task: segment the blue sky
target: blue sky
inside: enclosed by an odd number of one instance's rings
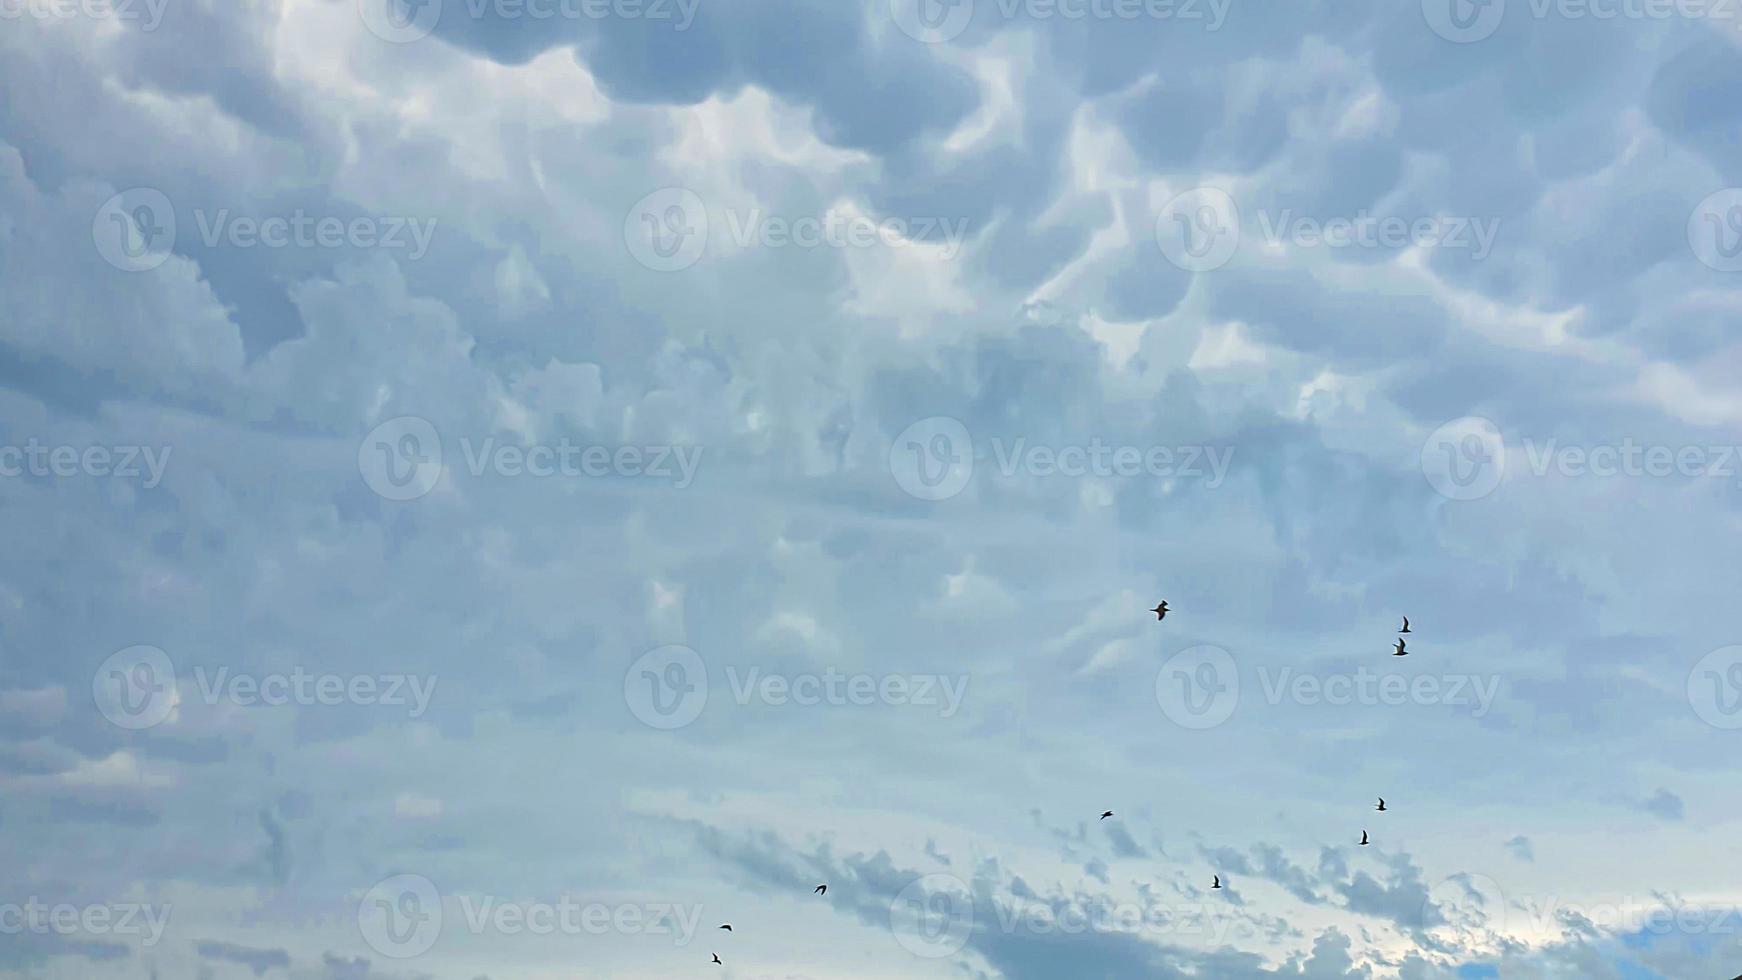
[[[1720,977],[1742,972],[1739,795],[1727,776],[1742,740],[1742,633],[1731,623],[1742,522],[1742,5],[1635,0],[1401,0],[1274,4],[1215,0],[0,0],[0,912],[0,975],[39,978],[533,978]]]

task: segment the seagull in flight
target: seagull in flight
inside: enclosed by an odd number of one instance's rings
[[[720,930],[729,931],[727,932],[733,931],[731,924],[723,924],[718,927]]]
[[[1403,619],[1402,627],[1399,631],[1400,634],[1408,634],[1412,632],[1410,628],[1408,616],[1404,616]]]
[[[820,884],[814,889],[813,894],[821,895],[825,895],[827,890],[827,884]]]
[[[723,965],[716,952],[712,957],[712,964],[719,964]]]
[[[1377,804],[1376,809],[1379,812],[1386,812],[1387,810],[1384,799],[1380,797]]]
[[[1368,834],[1364,829],[1362,839],[1359,843],[1362,846],[1367,846],[1370,842],[1368,838]]]
[[[1155,609],[1149,610],[1156,614],[1158,621],[1163,620],[1169,609],[1168,603],[1162,600]]]
[[[1408,656],[1405,640],[1399,638],[1394,649],[1393,656]]]
[[[1109,810],[1100,815],[1100,820],[1104,820],[1114,815],[1113,811]]]
[[[1218,875],[1213,875],[1213,880],[1212,889],[1221,889],[1222,886]]]

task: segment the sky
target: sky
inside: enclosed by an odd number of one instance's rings
[[[1742,973],[1742,792],[1729,777],[1742,742],[1742,630],[1733,624],[1742,506],[1742,3],[1693,0],[0,0],[0,976],[50,980],[603,978],[1089,980],[1136,978],[1716,978]]]

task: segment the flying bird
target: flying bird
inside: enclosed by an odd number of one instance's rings
[[[813,894],[821,895],[825,895],[827,890],[827,884],[819,884],[814,890]]]
[[[1221,882],[1220,884],[1219,876],[1213,874],[1213,882],[1212,889],[1221,889],[1222,887]]]
[[[718,927],[721,930],[729,931],[733,931],[732,925],[728,924],[723,924]]]
[[[1101,820],[1104,820],[1114,815],[1113,811],[1109,810],[1104,812],[1100,817]]]
[[[1156,614],[1158,621],[1163,620],[1169,609],[1168,603],[1162,600],[1155,609],[1149,610]]]
[[[1408,656],[1405,641],[1400,638],[1397,642],[1394,651],[1393,656]]]
[[[1384,799],[1380,797],[1376,806],[1376,810],[1380,812],[1386,812],[1387,808]]]
[[[721,961],[717,954],[713,954],[712,961],[713,964],[719,964],[723,965]]]
[[[1362,846],[1367,846],[1370,842],[1368,838],[1368,834],[1364,829],[1362,839],[1359,843]]]
[[[1404,616],[1403,619],[1402,627],[1398,632],[1402,634],[1407,634],[1412,632],[1410,628],[1408,616]]]

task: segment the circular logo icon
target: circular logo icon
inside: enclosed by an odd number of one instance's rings
[[[686,188],[665,188],[646,195],[632,207],[624,223],[624,238],[631,255],[643,266],[658,272],[673,272],[689,268],[703,257],[708,242],[709,216],[700,195]]]
[[[1742,272],[1742,188],[1728,188],[1709,195],[1691,213],[1687,226],[1688,240],[1695,255],[1706,266],[1722,272]]]
[[[1504,932],[1507,913],[1507,902],[1503,891],[1495,880],[1485,875],[1465,872],[1446,877],[1429,890],[1421,910],[1422,928],[1429,930],[1442,929],[1461,936],[1478,936],[1484,932],[1499,934]]]
[[[1197,645],[1178,652],[1161,666],[1155,679],[1155,695],[1159,705],[1170,720],[1187,729],[1202,730],[1219,726],[1231,717],[1239,702],[1239,674],[1233,658],[1225,649],[1212,645]]]
[[[1742,729],[1742,645],[1733,645],[1714,650],[1703,657],[1690,672],[1687,685],[1688,699],[1699,717],[1713,727],[1729,730]]]
[[[1420,464],[1425,477],[1437,492],[1450,500],[1469,501],[1487,497],[1501,484],[1505,470],[1505,446],[1503,437],[1497,425],[1486,418],[1467,416],[1442,425],[1427,437],[1420,451]]]
[[[893,900],[890,907],[891,930],[902,947],[915,956],[928,959],[938,959],[954,955],[965,947],[973,928],[973,901],[971,892],[963,881],[948,874],[930,874],[917,879],[902,889]]]
[[[169,719],[180,703],[174,668],[167,654],[156,646],[136,645],[111,654],[97,669],[92,680],[93,699],[98,709],[108,721],[121,728],[131,730],[149,729]]]
[[[1423,16],[1430,28],[1442,38],[1457,43],[1471,43],[1483,40],[1495,33],[1504,18],[1506,0],[1421,0]]]
[[[1227,192],[1214,187],[1200,187],[1176,195],[1164,205],[1156,219],[1155,236],[1159,248],[1170,263],[1189,272],[1208,272],[1224,266],[1233,258],[1241,238],[1241,219],[1237,205]]]
[[[928,501],[940,501],[954,497],[967,487],[974,469],[974,450],[971,437],[965,425],[952,417],[934,416],[915,422],[900,433],[889,448],[889,467],[896,482],[909,496]]]
[[[441,16],[443,0],[357,0],[359,14],[369,32],[387,42],[398,44],[410,43],[426,37],[433,32]]]
[[[357,915],[359,928],[365,942],[381,956],[397,959],[413,958],[426,952],[435,944],[442,930],[442,905],[439,890],[428,878],[413,874],[401,874],[384,879],[369,890],[358,905]]]
[[[698,653],[687,646],[667,645],[647,652],[631,664],[624,677],[624,696],[631,713],[649,727],[662,730],[673,730],[689,725],[700,716],[707,703],[709,684],[706,666]]]
[[[432,423],[417,416],[401,416],[384,422],[372,429],[359,446],[358,466],[365,483],[378,495],[388,500],[403,502],[423,497],[435,487],[443,471],[441,440]]]
[[[92,223],[92,240],[102,258],[113,267],[128,272],[140,272],[158,268],[169,258],[176,240],[176,217],[174,209],[166,195],[154,188],[135,188],[112,195],[99,209]]]
[[[926,43],[943,43],[954,39],[966,29],[973,16],[974,0],[889,0],[892,16],[900,31],[914,39]]]

